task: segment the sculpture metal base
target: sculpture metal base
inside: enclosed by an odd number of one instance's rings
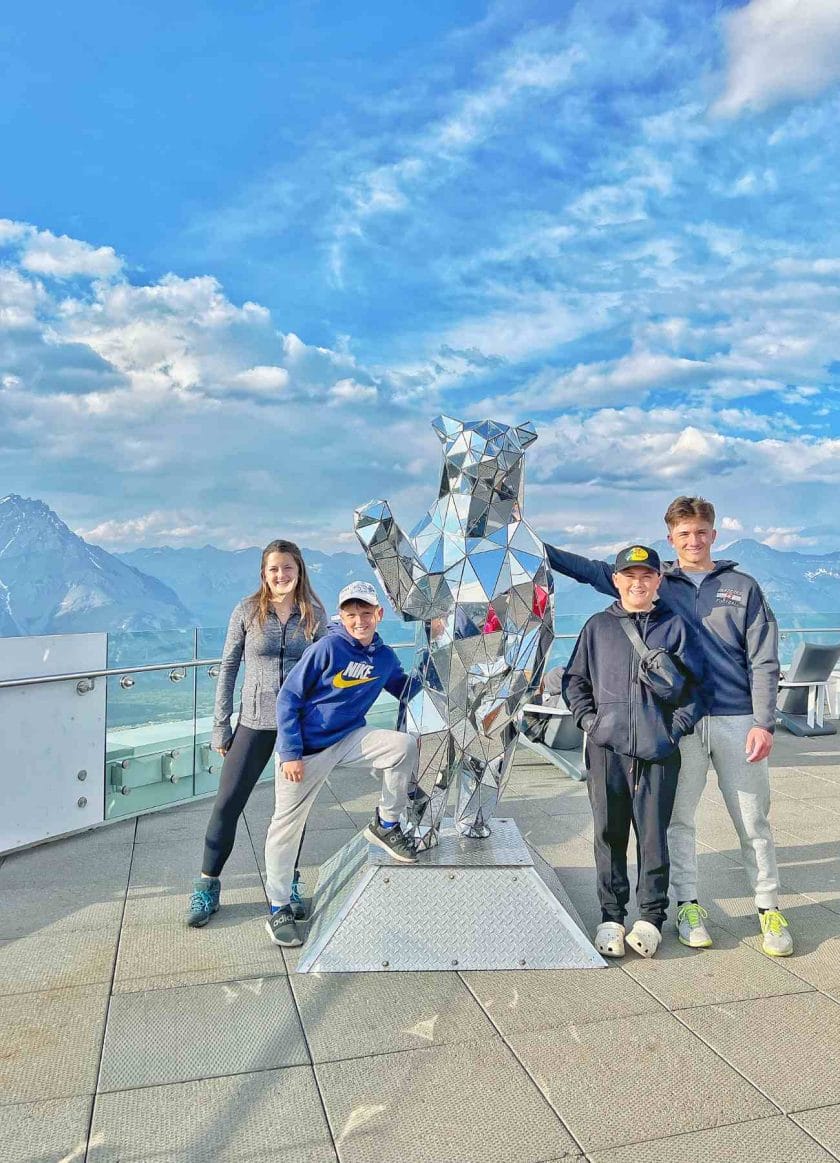
[[[494,818],[492,836],[480,841],[458,836],[451,821],[443,825],[438,846],[421,854],[417,865],[401,865],[358,835],[323,866],[316,889],[309,935],[295,971],[310,972],[602,968],[605,964],[558,898],[559,882],[547,865],[540,873],[513,820]]]

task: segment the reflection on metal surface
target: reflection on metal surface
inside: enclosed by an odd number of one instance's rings
[[[422,848],[435,845],[452,783],[456,785],[455,821],[460,834],[481,838],[490,834],[489,824],[510,770],[516,745],[516,715],[539,680],[553,640],[553,583],[543,544],[522,516],[524,451],[537,437],[532,423],[511,427],[490,421],[467,423],[441,416],[432,423],[445,449],[438,499],[408,538],[399,528],[386,501],[374,501],[356,511],[356,532],[391,602],[406,621],[419,621],[414,672],[420,683],[404,710],[404,727],[420,739],[419,784],[404,825]]]

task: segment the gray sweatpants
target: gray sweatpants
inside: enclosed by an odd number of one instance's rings
[[[739,839],[744,863],[757,908],[778,908],[778,876],[774,842],[769,822],[770,794],[768,761],[747,764],[745,753],[746,736],[755,723],[751,715],[706,717],[698,724],[694,733],[680,741],[681,766],[668,838],[671,866],[671,885],[678,901],[698,899],[695,815],[705,784],[710,761],[717,775],[718,784]]]
[[[323,784],[335,767],[359,767],[382,771],[382,785],[379,809],[380,818],[387,822],[397,821],[406,805],[408,788],[416,770],[418,753],[416,739],[411,735],[391,730],[369,728],[365,726],[354,731],[323,751],[304,758],[304,774],[301,782],[291,782],[284,777],[279,757],[275,754],[275,809],[267,834],[265,850],[267,894],[271,902],[281,904],[289,902],[300,837],[308,815]]]

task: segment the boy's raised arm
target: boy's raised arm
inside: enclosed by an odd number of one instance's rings
[[[616,597],[618,593],[612,581],[614,569],[610,563],[604,561],[591,559],[545,544],[545,548],[551,568],[558,573],[585,584],[589,584],[599,592],[611,597]]]

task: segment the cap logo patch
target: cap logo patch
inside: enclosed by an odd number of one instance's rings
[[[642,547],[637,546],[630,549],[626,556],[628,561],[639,562],[647,560],[649,556],[648,551]]]

